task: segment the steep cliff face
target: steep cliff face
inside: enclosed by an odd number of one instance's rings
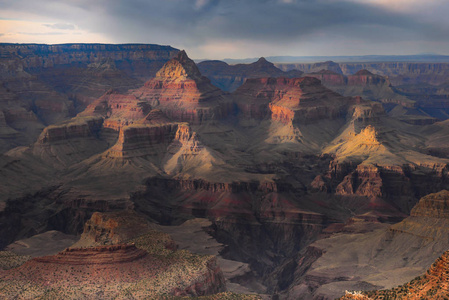
[[[410,214],[411,216],[416,217],[422,217],[445,218],[449,218],[449,193],[446,189],[437,193],[428,195],[420,199],[417,205],[414,206]]]
[[[28,151],[43,162],[58,169],[62,169],[79,162],[105,150],[108,146],[108,141],[102,138],[104,127],[103,118],[96,116],[90,117],[77,117],[58,124],[46,127],[32,147]]]
[[[418,299],[445,299],[449,294],[448,276],[449,270],[449,251],[446,251],[443,255],[434,262],[424,275],[417,277],[411,281],[403,285],[387,290],[363,292],[362,291],[350,292],[346,292],[346,295],[340,298],[342,300],[356,299],[365,300],[384,299],[388,298],[413,300]]]
[[[371,85],[382,85],[386,83],[387,83],[387,81],[384,77],[377,75],[376,75],[365,69],[364,69],[357,72],[353,75],[349,75],[348,78],[348,85],[364,85],[362,86]]]
[[[155,78],[145,83],[143,87],[134,91],[133,94],[140,99],[147,102],[154,108],[160,109],[169,117],[175,120],[195,124],[200,124],[208,120],[224,118],[231,113],[232,106],[229,100],[223,92],[211,84],[209,79],[201,75],[201,74],[194,62],[190,59],[183,50],[176,57],[164,65],[164,67],[157,73]]]
[[[339,74],[329,70],[322,70],[318,72],[311,73],[306,75],[320,79],[323,85],[334,91],[346,96],[360,96],[366,99],[392,105],[397,104],[407,108],[413,108],[417,105],[415,102],[402,95],[392,87],[388,79],[380,75],[374,74],[367,70],[363,69],[354,74],[348,75]]]
[[[0,77],[3,81],[0,90],[0,108],[6,116],[6,121],[8,126],[18,131],[20,138],[14,143],[9,142],[7,137],[4,138],[6,151],[16,145],[23,145],[28,144],[36,140],[44,126],[63,121],[75,115],[107,91],[113,88],[122,91],[137,87],[143,80],[147,80],[155,75],[159,68],[179,51],[167,46],[145,45],[68,44],[62,45],[18,44],[0,44]]]
[[[149,125],[141,124],[125,126],[120,130],[119,137],[115,145],[108,150],[104,155],[105,157],[126,158],[130,158],[138,156],[155,155],[161,155],[160,148],[165,146],[165,148],[172,142],[178,130],[179,123],[164,123],[159,125]]]
[[[126,71],[130,74],[133,72],[137,73],[132,77],[140,77],[147,78],[151,77],[151,69],[155,73],[163,64],[177,54],[178,50],[168,46],[163,46],[147,44],[125,44],[121,45],[103,44],[69,44],[53,45],[31,44],[1,44],[0,58],[7,63],[13,59],[20,58],[22,69],[28,69],[33,71],[67,65],[87,65],[104,61],[108,59],[117,62],[120,68]],[[145,74],[139,74],[145,69]]]
[[[333,119],[344,116],[348,108],[353,102],[351,99],[343,97],[323,87],[318,79],[310,77],[294,78],[296,79],[280,78],[272,78],[248,79],[244,85],[237,90],[234,94],[236,96],[239,109],[245,116],[253,116],[257,118],[265,117],[264,112],[271,112],[271,116],[272,120],[281,122],[286,124],[293,123],[311,123],[317,120],[328,119]]]
[[[161,222],[177,222],[171,218],[179,212],[200,217],[208,217],[214,224],[215,234],[218,240],[230,245],[232,250],[225,258],[246,261],[261,275],[265,274],[281,261],[314,239],[328,221],[326,216],[306,209],[290,194],[291,189],[286,182],[212,182],[204,180],[190,180],[153,178],[146,181],[147,189],[144,193],[134,193],[133,200],[137,208]],[[260,251],[260,246],[270,250],[268,255],[266,251]],[[296,243],[289,243],[293,239]]]
[[[63,123],[46,127],[38,139],[38,143],[44,144],[56,142],[74,138],[81,138],[94,136],[98,135],[102,127],[103,123],[103,118],[97,118],[93,117],[91,118],[88,117],[84,119],[73,119]]]
[[[345,75],[329,70],[324,69],[317,72],[308,73],[307,76],[314,77],[320,80],[324,86],[343,86],[348,84],[348,79]]]
[[[340,227],[330,227],[326,229],[330,237],[321,239],[311,245],[305,254],[297,256],[298,266],[287,293],[282,295],[287,299],[298,297],[302,292],[312,298],[329,299],[334,299],[345,294],[345,290],[368,291],[359,293],[366,296],[374,295],[373,299],[382,299],[379,295],[402,295],[398,299],[419,299],[430,290],[437,288],[438,278],[442,280],[440,286],[445,279],[445,275],[441,276],[439,268],[432,268],[424,277],[430,275],[429,280],[414,278],[425,272],[433,261],[439,257],[449,246],[447,238],[449,234],[448,228],[447,207],[440,204],[447,201],[448,195],[447,190],[423,197],[415,207],[413,215],[396,224],[391,225],[383,224],[367,219],[367,215],[356,216]],[[412,283],[424,283],[417,289],[413,290],[413,285],[403,283],[414,279]],[[384,288],[392,290],[372,292],[366,290],[379,290]],[[308,261],[308,265],[302,266],[301,261]],[[406,293],[402,293],[406,286],[410,286]],[[425,293],[418,294],[421,287]],[[427,294],[428,299],[433,299],[431,294]],[[433,286],[427,289],[427,283]],[[415,298],[415,292],[420,296]],[[438,275],[432,276],[435,271]],[[445,288],[443,284],[443,293]]]
[[[448,95],[444,85],[449,75],[449,64],[443,63],[378,62],[380,63],[339,63],[342,72],[335,71],[325,63],[320,70],[309,71],[314,64],[278,64],[279,69],[288,70],[294,69],[311,72],[310,76],[321,79],[324,85],[337,92],[347,96],[359,95],[371,100],[381,101],[392,116],[400,116],[404,121],[424,124],[431,121],[422,117],[430,116],[442,120],[447,119]],[[412,119],[409,115],[413,115]]]

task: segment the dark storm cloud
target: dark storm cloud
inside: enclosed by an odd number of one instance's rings
[[[58,18],[85,30],[102,34],[117,42],[146,42],[179,45],[200,46],[210,40],[241,40],[268,44],[300,42],[317,37],[324,39],[341,37],[369,45],[375,43],[416,40],[435,42],[448,39],[449,31],[445,19],[441,17],[431,20],[412,15],[358,2],[341,0],[169,0],[162,1],[158,0],[63,0],[59,1],[49,0],[18,0],[12,1],[0,0],[0,10],[7,9],[15,11],[24,11],[49,18]],[[449,10],[449,4],[443,4],[440,10]]]
[[[105,9],[124,26],[122,31],[126,32],[128,21],[147,29],[151,32],[157,32],[158,28],[175,30],[179,33],[190,36],[194,35],[197,39],[220,38],[233,38],[282,41],[304,36],[317,32],[342,30],[342,34],[353,35],[362,38],[371,39],[370,35],[376,34],[385,38],[400,38],[392,35],[400,30],[426,36],[428,32],[433,35],[446,36],[447,31],[433,24],[420,22],[408,16],[383,9],[357,3],[344,1],[317,0],[313,1],[301,0],[291,3],[284,3],[272,0],[248,0],[206,1],[204,6],[200,9],[195,9],[198,1],[172,0],[158,2],[150,1],[131,1],[113,0]],[[388,28],[394,29],[389,32]]]

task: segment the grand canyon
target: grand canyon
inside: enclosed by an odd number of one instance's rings
[[[152,44],[0,44],[0,299],[216,299],[447,299],[449,295],[449,84],[449,62],[436,61],[271,62],[262,57],[253,62],[235,64],[217,60],[193,61],[185,50]]]

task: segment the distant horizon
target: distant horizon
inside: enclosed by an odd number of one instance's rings
[[[371,62],[368,58],[376,59],[371,61],[374,62],[378,62],[382,61],[382,58],[389,58],[393,57],[398,58],[400,62],[428,62],[422,59],[414,61],[403,60],[404,58],[421,57],[438,57],[445,58],[443,62],[449,62],[449,54],[429,53],[403,54],[365,54],[361,55],[357,54],[349,55],[271,55],[234,58],[198,58],[192,57],[187,49],[183,49],[170,45],[164,45],[152,43],[85,43],[79,42],[57,43],[33,43],[19,42],[15,43],[5,42],[0,42],[0,45],[40,45],[51,46],[74,45],[144,45],[152,46],[169,47],[178,50],[185,50],[188,56],[197,63],[204,61],[210,61],[217,60],[232,64],[239,63],[251,63],[256,61],[262,57],[273,63],[307,63],[331,61],[338,62]],[[437,60],[431,60],[430,62],[440,62]],[[339,59],[349,59],[347,61]],[[291,58],[291,62],[287,60]]]

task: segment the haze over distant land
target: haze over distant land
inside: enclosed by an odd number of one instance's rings
[[[96,1],[78,0],[68,0],[63,2],[22,0],[9,1],[1,0],[0,5],[0,42],[27,43],[149,43],[173,46],[187,51],[191,57],[212,59],[254,57],[280,55],[296,56],[363,55],[409,55],[419,53],[449,54],[449,21],[446,16],[449,9],[449,3],[444,0],[398,0],[394,1],[376,0],[323,0],[319,1],[297,0],[240,1],[198,0],[145,1],[131,0]]]
[[[351,56],[272,56],[266,57],[267,60],[274,63],[299,63],[322,62],[326,61],[343,62],[449,62],[449,55],[427,54],[418,54],[416,55],[373,55]],[[247,63],[251,63],[257,61],[258,57],[253,58],[235,59],[226,58],[222,60],[228,64]],[[198,62],[203,61],[199,59]]]

